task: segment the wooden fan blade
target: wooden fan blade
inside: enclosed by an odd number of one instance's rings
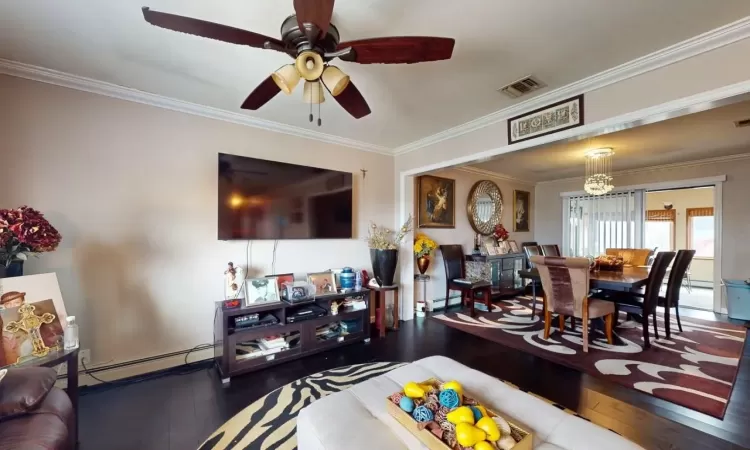
[[[406,37],[385,37],[345,42],[338,44],[337,51],[349,47],[353,49],[352,53],[340,58],[344,60],[364,64],[408,64],[432,61],[446,60],[451,58],[455,42],[452,38],[410,36]]]
[[[301,30],[305,30],[309,40],[314,43],[319,37],[325,37],[328,31],[332,17],[335,0],[294,0],[294,7],[298,23]],[[319,34],[315,34],[315,30],[309,30],[304,27],[304,23],[313,23],[317,28]]]
[[[356,119],[359,119],[370,114],[371,111],[366,101],[360,92],[351,81],[346,88],[337,96],[333,97],[344,109]]]
[[[263,106],[280,92],[280,89],[273,80],[271,76],[269,76],[258,86],[255,89],[247,98],[241,106],[241,109],[256,110]]]
[[[284,44],[279,40],[261,34],[220,24],[172,14],[154,11],[147,7],[142,8],[144,19],[151,24],[163,28],[202,37],[230,43],[258,48],[264,48],[264,44],[268,42],[275,45],[276,49],[284,48]]]

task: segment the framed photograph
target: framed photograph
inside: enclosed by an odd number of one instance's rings
[[[508,120],[508,143],[511,144],[577,127],[584,124],[584,97],[582,93],[581,95],[552,104],[547,106],[515,117]]]
[[[266,275],[265,278],[275,278],[277,282],[278,290],[280,294],[280,298],[287,301],[287,291],[285,288],[285,284],[294,284],[294,273],[285,273],[287,274],[282,274]]]
[[[508,243],[510,250],[511,253],[519,253],[520,251],[520,249],[516,241],[512,240],[511,239]]]
[[[514,220],[513,232],[530,232],[530,216],[529,216],[531,208],[530,201],[530,192],[526,191],[514,190],[513,206]]]
[[[280,302],[279,287],[277,280],[273,277],[267,277],[265,278],[247,279],[245,283],[245,305],[248,306],[255,304],[263,303]]]
[[[427,175],[417,177],[415,190],[417,198],[417,224],[418,228],[455,228],[455,180]]]
[[[498,250],[498,254],[503,255],[509,253],[509,249],[508,242],[504,241],[499,241],[498,244],[497,248]]]
[[[486,251],[487,255],[494,256],[494,255],[498,255],[497,250],[493,243],[486,243],[484,244]]]
[[[332,294],[337,292],[336,280],[332,271],[326,271],[328,272],[311,273],[307,276],[309,284],[310,283],[316,286],[316,295]]]

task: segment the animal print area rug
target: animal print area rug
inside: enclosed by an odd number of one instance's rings
[[[202,444],[199,450],[244,450],[267,449],[290,450],[297,448],[296,431],[296,421],[299,411],[314,401],[330,394],[344,390],[356,384],[388,372],[404,365],[406,363],[379,362],[347,366],[318,373],[297,380],[273,391],[250,405],[225,423]]]
[[[496,303],[490,313],[480,313],[473,318],[464,313],[449,313],[432,316],[431,320],[437,320],[448,326],[506,346],[530,353],[534,355],[619,384],[721,419],[724,415],[736,378],[746,339],[746,327],[686,317],[681,318],[683,332],[679,331],[673,313],[670,318],[672,339],[665,339],[664,315],[657,314],[661,339],[652,340],[650,349],[644,351],[641,324],[631,321],[622,323],[615,330],[617,345],[609,345],[599,329],[589,347],[589,353],[583,353],[581,320],[576,320],[576,330],[571,330],[568,322],[562,334],[557,328],[557,318],[553,319],[553,330],[548,341],[544,339],[541,306],[537,303],[537,315],[531,317],[530,298],[525,296]]]

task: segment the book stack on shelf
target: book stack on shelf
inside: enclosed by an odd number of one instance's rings
[[[359,311],[367,309],[367,303],[364,299],[360,298],[348,298],[343,302],[342,307],[342,312],[350,312]]]
[[[341,328],[340,323],[332,323],[316,328],[316,337],[320,340],[326,340],[330,339],[335,338],[341,335]]]
[[[287,350],[291,347],[290,342],[298,337],[293,336],[285,337],[280,335],[276,335],[237,343],[236,347],[237,359],[247,359],[270,355],[276,353]]]

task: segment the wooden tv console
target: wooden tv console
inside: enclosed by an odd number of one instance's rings
[[[262,303],[229,309],[225,309],[222,302],[216,302],[214,329],[215,342],[214,349],[216,363],[224,383],[229,382],[231,377],[302,357],[357,342],[370,342],[370,290],[362,289],[357,291],[317,296],[314,300],[294,304],[286,302]],[[246,358],[238,357],[238,344],[274,335],[296,335],[300,336],[296,344],[287,349],[269,355]],[[254,313],[270,313],[280,320],[278,324],[265,327],[242,329],[235,329],[235,317]],[[316,335],[318,328],[335,322],[359,320],[361,325],[358,331],[323,340]],[[287,324],[287,317],[293,314],[297,309],[315,303],[327,312],[327,316]],[[364,299],[367,307],[361,310],[348,312],[341,305],[337,315],[331,315],[331,302],[340,301],[348,298]]]

